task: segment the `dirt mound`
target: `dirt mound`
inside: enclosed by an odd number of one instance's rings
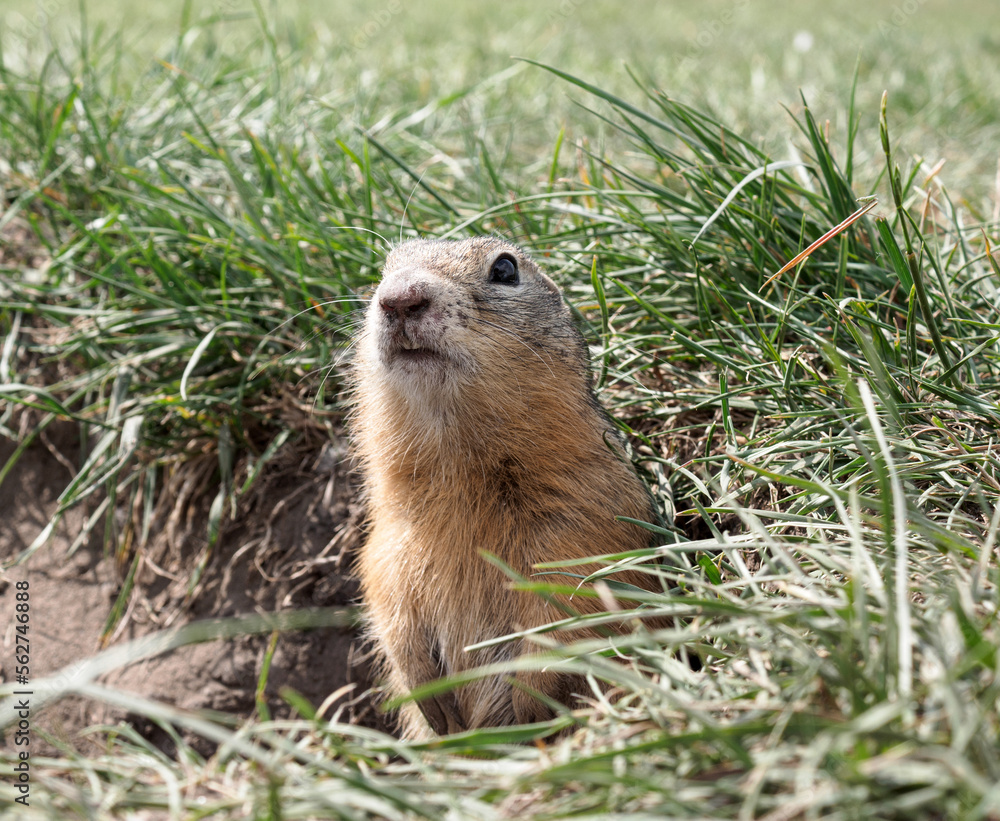
[[[162,509],[154,519],[155,531],[141,553],[128,612],[109,639],[113,643],[204,618],[356,604],[357,587],[348,570],[359,538],[361,510],[343,447],[328,442],[289,445],[280,450],[225,524],[210,553],[206,549],[210,497],[200,493],[199,469],[209,481],[212,471],[191,463],[168,477],[159,495]],[[0,667],[4,681],[13,677],[14,581],[30,580],[31,677],[37,679],[92,655],[101,648],[107,620],[125,577],[113,556],[105,556],[101,537],[87,539],[71,557],[66,554],[85,524],[88,512],[77,507],[66,514],[51,541],[25,564],[10,569],[0,587],[0,622],[4,629]],[[185,647],[114,671],[104,683],[188,709],[204,708],[250,717],[269,638],[258,635]],[[291,712],[278,692],[285,686],[296,690],[318,708],[331,693],[351,685],[342,719],[385,727],[366,694],[369,674],[355,629],[329,628],[279,635],[264,694],[274,718]],[[46,525],[79,463],[78,428],[67,423],[52,425],[28,447],[0,488],[0,562],[24,550]],[[34,727],[79,747],[87,743],[76,735],[84,726],[126,718],[107,707],[70,699],[48,707],[34,718]],[[198,585],[190,590],[191,557],[208,557]],[[15,451],[16,443],[0,437],[0,467]],[[169,738],[136,720],[139,729],[169,749]],[[208,753],[210,745],[192,739],[196,748]],[[43,752],[36,732],[33,752]]]

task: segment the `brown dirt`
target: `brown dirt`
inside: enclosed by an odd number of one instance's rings
[[[186,595],[192,557],[204,555],[210,495],[174,496],[174,504],[186,504],[183,512],[166,505],[154,522],[154,535],[144,548],[127,617],[110,638],[113,643],[200,619],[308,608],[346,606],[356,603],[357,588],[348,571],[360,533],[360,508],[342,445],[315,442],[283,447],[225,525],[194,594]],[[68,511],[52,540],[25,564],[10,568],[0,582],[0,678],[14,678],[14,581],[30,581],[31,677],[37,680],[100,651],[106,620],[122,585],[123,573],[112,557],[104,555],[101,536],[90,536],[71,557],[67,553],[91,512],[78,508]],[[103,683],[187,709],[212,709],[248,718],[255,710],[255,692],[269,636],[244,636],[236,639],[189,646],[116,670]],[[291,713],[278,691],[287,685],[318,707],[331,693],[352,684],[341,719],[386,728],[368,696],[368,671],[355,630],[333,628],[280,634],[265,692],[274,718]],[[0,563],[26,549],[48,521],[81,456],[76,425],[52,424],[43,437],[31,444],[0,487]],[[85,751],[90,742],[78,732],[91,724],[128,719],[168,751],[172,745],[162,731],[101,705],[69,698],[33,715],[33,727]],[[0,468],[15,450],[15,443],[0,436]],[[173,471],[176,483],[197,473],[197,464]],[[169,475],[160,496],[169,502],[173,486]],[[36,731],[32,753],[41,753],[46,745]],[[210,743],[189,739],[200,752],[211,752]],[[203,471],[207,480],[199,489],[210,487],[211,471]]]

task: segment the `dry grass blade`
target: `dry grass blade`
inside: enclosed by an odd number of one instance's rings
[[[839,224],[827,232],[790,260],[766,280],[759,290],[762,291],[785,272],[791,269],[810,256],[816,250],[824,245],[878,205],[878,199],[873,197],[870,202],[860,208]]]

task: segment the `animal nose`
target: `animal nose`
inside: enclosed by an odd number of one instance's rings
[[[392,288],[387,289],[378,295],[378,302],[381,309],[390,319],[416,319],[431,305],[430,297],[426,290],[418,285],[411,283],[404,287]]]

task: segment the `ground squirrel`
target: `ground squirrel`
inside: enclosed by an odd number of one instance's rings
[[[537,574],[536,563],[579,558],[649,546],[649,531],[615,519],[616,515],[651,521],[651,498],[623,451],[619,434],[593,394],[586,344],[556,286],[521,248],[495,237],[478,237],[459,241],[411,240],[391,250],[356,344],[353,435],[365,482],[372,528],[357,560],[362,596],[392,694],[398,695],[443,676],[531,651],[533,645],[523,640],[469,653],[464,647],[563,617],[558,609],[535,594],[511,590],[509,577],[481,555],[487,550],[526,578]],[[409,737],[542,720],[552,716],[548,707],[505,677],[494,676],[403,708],[402,720]],[[586,683],[553,671],[517,672],[516,682],[566,704]],[[649,589],[662,589],[654,577],[632,570],[614,578]],[[567,603],[581,613],[605,609],[598,600],[577,596]]]

